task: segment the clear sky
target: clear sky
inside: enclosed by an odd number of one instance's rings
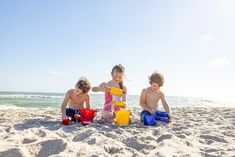
[[[235,1],[231,0],[170,0],[166,1],[158,0],[143,1],[139,0],[126,0],[112,1],[108,0],[92,1],[84,1],[42,0],[38,1],[24,0],[0,0],[0,91],[59,92],[64,92],[75,85],[79,77],[85,76],[95,85],[111,79],[110,73],[113,66],[120,63],[126,67],[126,84],[129,94],[139,94],[142,88],[148,86],[148,77],[155,69],[165,75],[165,83],[162,89],[166,95],[185,96],[200,96],[233,97],[235,86],[235,10]]]

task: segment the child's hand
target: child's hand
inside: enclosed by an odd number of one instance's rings
[[[65,119],[67,119],[69,117],[65,115],[62,115],[62,120]]]
[[[155,114],[155,110],[151,110],[150,112],[151,114]]]
[[[156,111],[153,109],[150,108],[146,110],[152,114],[155,114]]]
[[[107,92],[110,91],[110,87],[106,86],[104,86],[103,91],[103,92]]]

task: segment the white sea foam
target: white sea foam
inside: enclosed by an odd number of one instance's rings
[[[0,95],[0,98],[28,98],[28,99],[32,98],[36,99],[34,98],[46,98],[57,99],[61,99],[65,96],[56,96],[42,95],[37,95],[23,94],[11,94],[13,95],[9,94],[2,94],[4,95]]]

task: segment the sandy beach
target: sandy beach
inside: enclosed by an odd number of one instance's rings
[[[173,108],[172,111],[175,119],[169,124],[158,122],[156,126],[152,127],[144,126],[140,123],[139,118],[140,108],[135,108],[132,112],[132,123],[126,127],[118,127],[114,125],[103,125],[95,123],[85,126],[78,124],[74,124],[67,126],[59,125],[60,113],[58,109],[8,109],[0,110],[0,157],[22,157],[35,156],[39,157],[52,156],[60,157],[75,156],[91,157],[102,156],[131,156],[135,157],[140,156],[204,156],[235,156],[235,108]],[[99,111],[97,118],[101,115]]]

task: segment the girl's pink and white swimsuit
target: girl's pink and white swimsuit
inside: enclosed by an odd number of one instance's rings
[[[105,92],[105,102],[103,110],[106,111],[113,111],[114,112],[119,110],[122,108],[114,106],[112,103],[113,99],[112,101],[112,96],[109,91],[107,92]]]

